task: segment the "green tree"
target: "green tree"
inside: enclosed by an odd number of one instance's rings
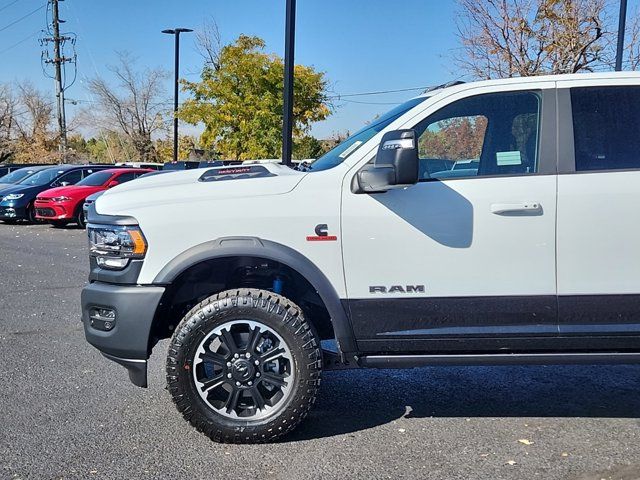
[[[317,159],[327,151],[323,146],[322,142],[316,138],[310,135],[307,135],[295,140],[293,150],[293,157],[300,160],[307,159]]]
[[[275,55],[264,53],[265,42],[260,38],[241,35],[233,44],[223,46],[204,67],[199,82],[183,82],[183,89],[191,94],[191,98],[184,103],[179,114],[180,119],[192,124],[204,123],[205,129],[200,140],[201,147],[218,151],[222,157],[236,160],[279,157],[281,150],[283,67],[283,60]],[[327,82],[324,73],[315,71],[312,67],[295,65],[294,103],[294,136],[300,138],[308,131],[312,123],[326,118],[332,113],[327,94]]]

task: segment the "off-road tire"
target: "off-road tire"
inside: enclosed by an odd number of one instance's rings
[[[268,291],[253,289],[237,289],[222,292],[208,298],[189,311],[177,327],[170,344],[166,367],[168,389],[177,408],[195,428],[217,442],[226,443],[262,443],[271,441],[293,430],[306,416],[315,402],[321,379],[322,361],[319,338],[314,328],[305,318],[301,309],[288,299]],[[225,418],[207,405],[197,391],[191,367],[198,344],[215,328],[228,322],[242,319],[260,323],[272,329],[282,337],[290,350],[295,374],[291,393],[279,409],[272,416],[259,420]]]

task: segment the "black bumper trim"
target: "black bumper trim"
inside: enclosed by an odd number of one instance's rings
[[[133,384],[139,387],[146,388],[148,387],[147,378],[147,360],[129,359],[125,359],[113,356],[101,351],[103,356],[125,367],[128,372],[130,380]]]
[[[81,295],[82,313],[85,334],[87,341],[103,353],[123,359],[140,360],[146,360],[149,355],[149,340],[151,328],[155,314],[165,289],[157,286],[116,285],[98,282],[93,282],[84,288]],[[115,311],[115,326],[110,331],[105,331],[94,328],[90,325],[89,310],[93,307],[109,308]]]

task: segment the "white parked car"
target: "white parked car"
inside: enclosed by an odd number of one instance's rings
[[[168,388],[184,418],[214,440],[226,442],[269,441],[291,430],[304,418],[316,399],[322,369],[460,364],[639,362],[640,354],[640,75],[636,73],[600,73],[487,81],[449,86],[410,100],[382,116],[301,171],[272,163],[185,171],[138,180],[106,191],[89,209],[90,282],[81,295],[86,338],[106,356],[126,367],[134,384],[146,387],[147,360],[158,340],[171,337],[167,365]],[[454,169],[455,162],[479,159],[472,168]]]

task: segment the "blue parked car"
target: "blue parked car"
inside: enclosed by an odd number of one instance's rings
[[[51,167],[51,165],[47,165],[43,166],[33,166],[21,168],[12,171],[0,177],[0,191],[5,188],[11,185],[16,184],[24,180],[28,177],[40,171]]]

